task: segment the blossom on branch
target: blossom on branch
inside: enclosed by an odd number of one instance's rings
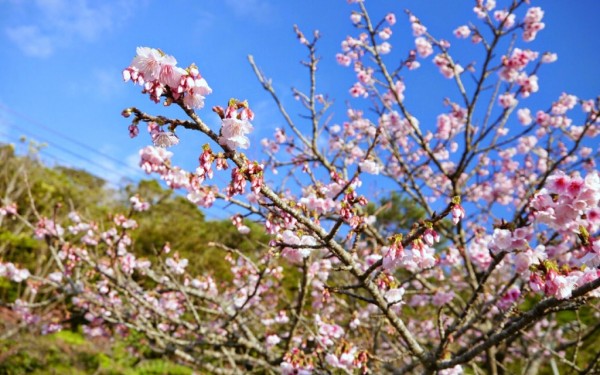
[[[254,118],[254,114],[248,107],[247,102],[242,102],[232,101],[224,112],[221,108],[219,113],[223,113],[221,128],[221,134],[219,138],[219,143],[232,149],[242,148],[247,149],[250,145],[250,140],[246,135],[252,132],[253,128],[250,122]]]

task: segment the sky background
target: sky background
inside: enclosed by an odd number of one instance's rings
[[[246,59],[249,53],[274,84],[293,116],[301,112],[291,94],[290,87],[307,88],[307,72],[297,63],[306,56],[306,51],[296,40],[292,27],[296,23],[306,33],[319,28],[322,37],[318,50],[322,60],[319,70],[318,90],[337,100],[332,112],[335,122],[344,122],[346,104],[355,101],[347,93],[354,80],[352,70],[336,65],[335,54],[340,51],[340,42],[348,35],[357,35],[349,19],[350,12],[357,7],[342,0],[205,0],[199,1],[117,0],[0,0],[0,142],[15,142],[22,136],[49,144],[41,153],[45,161],[85,169],[116,183],[122,179],[136,180],[144,176],[137,167],[139,149],[151,142],[144,130],[132,141],[127,132],[128,120],[120,116],[122,109],[133,105],[151,114],[165,114],[164,110],[139,93],[140,87],[122,83],[121,71],[128,66],[138,45],[159,48],[175,57],[183,68],[195,62],[213,90],[199,115],[216,130],[220,122],[210,110],[213,105],[226,105],[228,98],[248,99],[256,114],[255,131],[251,136],[253,147],[248,152],[251,158],[260,156],[259,139],[271,136],[275,128],[284,124],[269,96],[259,85]],[[534,42],[526,44],[518,39],[518,45],[536,50],[557,52],[559,60],[540,71],[540,92],[527,101],[532,110],[545,109],[564,91],[588,99],[600,95],[600,22],[600,0],[532,2],[544,9],[546,27]],[[440,0],[367,0],[373,18],[377,19],[392,10],[399,20],[393,29],[391,61],[405,56],[409,48],[414,48],[414,38],[403,9],[411,9],[436,37],[449,39],[462,66],[482,55],[470,53],[470,40],[458,40],[450,34],[456,27],[471,22],[481,25],[472,12],[473,2]],[[432,123],[443,109],[442,100],[452,90],[452,84],[440,76],[429,57],[419,70],[405,74],[407,103],[423,124]],[[178,132],[182,143],[173,149],[175,163],[193,169],[206,139],[184,130]],[[180,116],[182,112],[168,111],[171,115]],[[500,9],[505,2],[498,0]]]

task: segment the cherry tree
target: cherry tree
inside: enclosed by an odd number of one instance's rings
[[[296,37],[308,56],[302,63],[311,77],[307,91],[293,90],[306,112],[294,119],[267,76],[249,56],[249,62],[259,82],[280,111],[285,125],[261,142],[263,156],[255,161],[244,152],[250,147],[254,116],[250,102],[235,98],[211,109],[203,108],[213,89],[194,63],[182,69],[174,57],[158,49],[141,46],[122,76],[155,102],[182,109],[182,119],[148,113],[133,107],[123,110],[132,138],[146,128],[152,144],[140,150],[141,168],[204,209],[221,200],[239,208],[231,223],[242,233],[250,231],[248,221],[260,222],[272,240],[249,253],[215,243],[231,266],[231,275],[197,274],[181,256],[162,243],[159,260],[153,263],[131,252],[131,232],[137,227],[134,218],[149,207],[142,197],[132,196],[130,213],[114,213],[112,228],[101,228],[72,211],[66,223],[41,216],[29,224],[36,237],[49,247],[49,266],[33,272],[8,262],[0,263],[0,275],[27,286],[20,298],[9,303],[25,324],[38,324],[45,333],[62,329],[61,321],[74,310],[85,313],[84,331],[91,336],[125,335],[135,330],[149,337],[155,349],[172,355],[205,373],[226,374],[253,372],[293,374],[326,373],[433,373],[442,374],[515,372],[532,374],[545,367],[559,366],[588,374],[599,369],[600,356],[594,354],[593,341],[600,327],[598,304],[600,281],[600,177],[598,170],[599,101],[565,93],[544,108],[528,107],[528,99],[539,91],[537,72],[558,58],[554,53],[533,51],[527,45],[545,28],[542,9],[522,0],[509,1],[498,6],[491,0],[474,2],[472,23],[457,26],[447,40],[428,32],[425,15],[405,14],[415,45],[391,47],[390,35],[402,32],[399,14],[390,13],[381,19],[371,18],[364,1],[351,1],[350,19],[357,32],[343,40],[336,61],[351,79],[346,119],[338,125],[327,116],[334,103],[317,89],[319,32],[309,35],[295,27]],[[453,82],[453,91],[431,99],[445,106],[433,125],[419,120],[420,114],[405,103],[406,77],[425,64],[436,64],[440,79]],[[407,198],[425,212],[423,218],[395,231],[378,224],[378,213],[368,209],[368,203],[394,193]],[[173,148],[190,131],[201,132],[206,139],[194,171],[172,164]],[[461,66],[453,53],[452,43],[470,43],[473,63]],[[5,201],[0,217],[26,221],[17,207]],[[216,183],[215,173],[227,178],[227,184]]]

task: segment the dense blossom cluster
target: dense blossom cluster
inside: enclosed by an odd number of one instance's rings
[[[25,269],[20,269],[11,262],[5,263],[0,262],[0,276],[8,279],[14,282],[21,282],[27,279],[30,275],[29,270]]]
[[[203,108],[205,97],[212,92],[206,81],[200,74],[197,67],[193,64],[185,69],[176,66],[177,62],[175,58],[157,49],[146,47],[138,47],[136,51],[137,55],[132,61],[130,66],[123,71],[123,77],[125,81],[131,81],[144,87],[143,92],[148,93],[151,99],[156,102],[160,102],[162,96],[168,92],[173,100],[182,100],[186,107],[191,108]]]
[[[226,109],[215,107],[213,110],[219,114],[222,119],[221,135],[219,139],[219,143],[232,149],[240,148],[247,149],[250,144],[248,137],[246,135],[253,131],[253,127],[250,122],[254,119],[254,114],[248,106],[247,102],[240,102],[232,101]]]

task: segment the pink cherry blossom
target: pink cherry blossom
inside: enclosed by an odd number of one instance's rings
[[[392,30],[388,27],[380,31],[378,35],[383,40],[387,40],[391,37],[392,33]]]
[[[246,134],[252,133],[253,127],[247,119],[227,118],[222,120],[221,135],[219,139],[219,143],[232,149],[240,148],[247,149],[250,145],[250,141]]]
[[[454,225],[456,225],[465,217],[465,213],[466,213],[464,209],[461,205],[457,204],[456,204],[452,206],[451,214]]]
[[[456,75],[460,75],[464,70],[460,65],[451,63],[447,56],[443,54],[439,54],[435,56],[433,61],[435,65],[439,68],[443,76],[447,78],[452,78]]]
[[[426,39],[422,37],[419,37],[415,39],[415,43],[417,51],[420,56],[424,58],[427,57],[433,53],[433,48],[431,44]]]
[[[468,38],[471,33],[471,31],[468,26],[464,25],[463,25],[454,30],[454,34],[457,38],[461,38],[463,39]]]
[[[397,305],[401,303],[402,302],[405,291],[403,288],[394,288],[396,289],[392,289],[388,290],[385,294],[385,297],[388,303],[393,305]]]
[[[501,107],[505,108],[506,109],[511,108],[517,105],[518,104],[518,100],[516,99],[512,93],[505,93],[501,95],[500,94],[498,101]]]
[[[427,29],[425,26],[418,22],[413,22],[412,25],[413,34],[415,37],[419,37],[426,33]]]
[[[535,39],[537,32],[545,28],[545,24],[541,21],[543,17],[544,13],[541,8],[537,7],[533,7],[528,9],[525,17],[524,24],[523,40],[527,41],[531,41]]]
[[[9,262],[5,263],[0,262],[0,277],[4,277],[14,282],[19,283],[28,279],[31,275],[28,269],[20,269],[13,264]]]
[[[383,168],[383,166],[376,161],[372,160],[368,159],[370,160],[365,160],[359,163],[361,170],[367,173],[375,175],[379,174],[380,172]]]
[[[17,204],[13,202],[0,208],[0,216],[5,216],[16,215],[17,213]]]
[[[445,369],[438,371],[438,374],[441,375],[461,375],[464,373],[463,369],[461,365],[457,365],[451,368]]]
[[[517,111],[518,119],[521,124],[526,126],[531,124],[533,120],[532,121],[531,113],[530,109],[526,108],[522,108]]]
[[[394,13],[388,13],[385,18],[389,25],[392,26],[396,23],[396,17]]]
[[[495,19],[502,24],[504,29],[509,29],[514,26],[515,22],[515,15],[513,14],[509,14],[507,11],[503,10],[498,10],[494,12],[494,19]]]
[[[161,72],[164,55],[156,49],[145,47],[139,47],[135,50],[137,54],[130,65],[143,75],[145,81],[153,81],[158,79]],[[177,62],[173,59],[167,59],[167,64]]]
[[[153,142],[154,146],[165,148],[173,146],[179,144],[179,139],[174,133],[161,131],[155,133],[152,137]]]
[[[170,257],[165,260],[165,264],[174,274],[179,275],[184,273],[186,268],[188,264],[188,260],[186,259],[182,259],[178,260],[175,256],[175,259]]]
[[[557,61],[558,57],[556,53],[553,53],[547,52],[543,54],[542,57],[541,61],[544,63],[551,63]]]

